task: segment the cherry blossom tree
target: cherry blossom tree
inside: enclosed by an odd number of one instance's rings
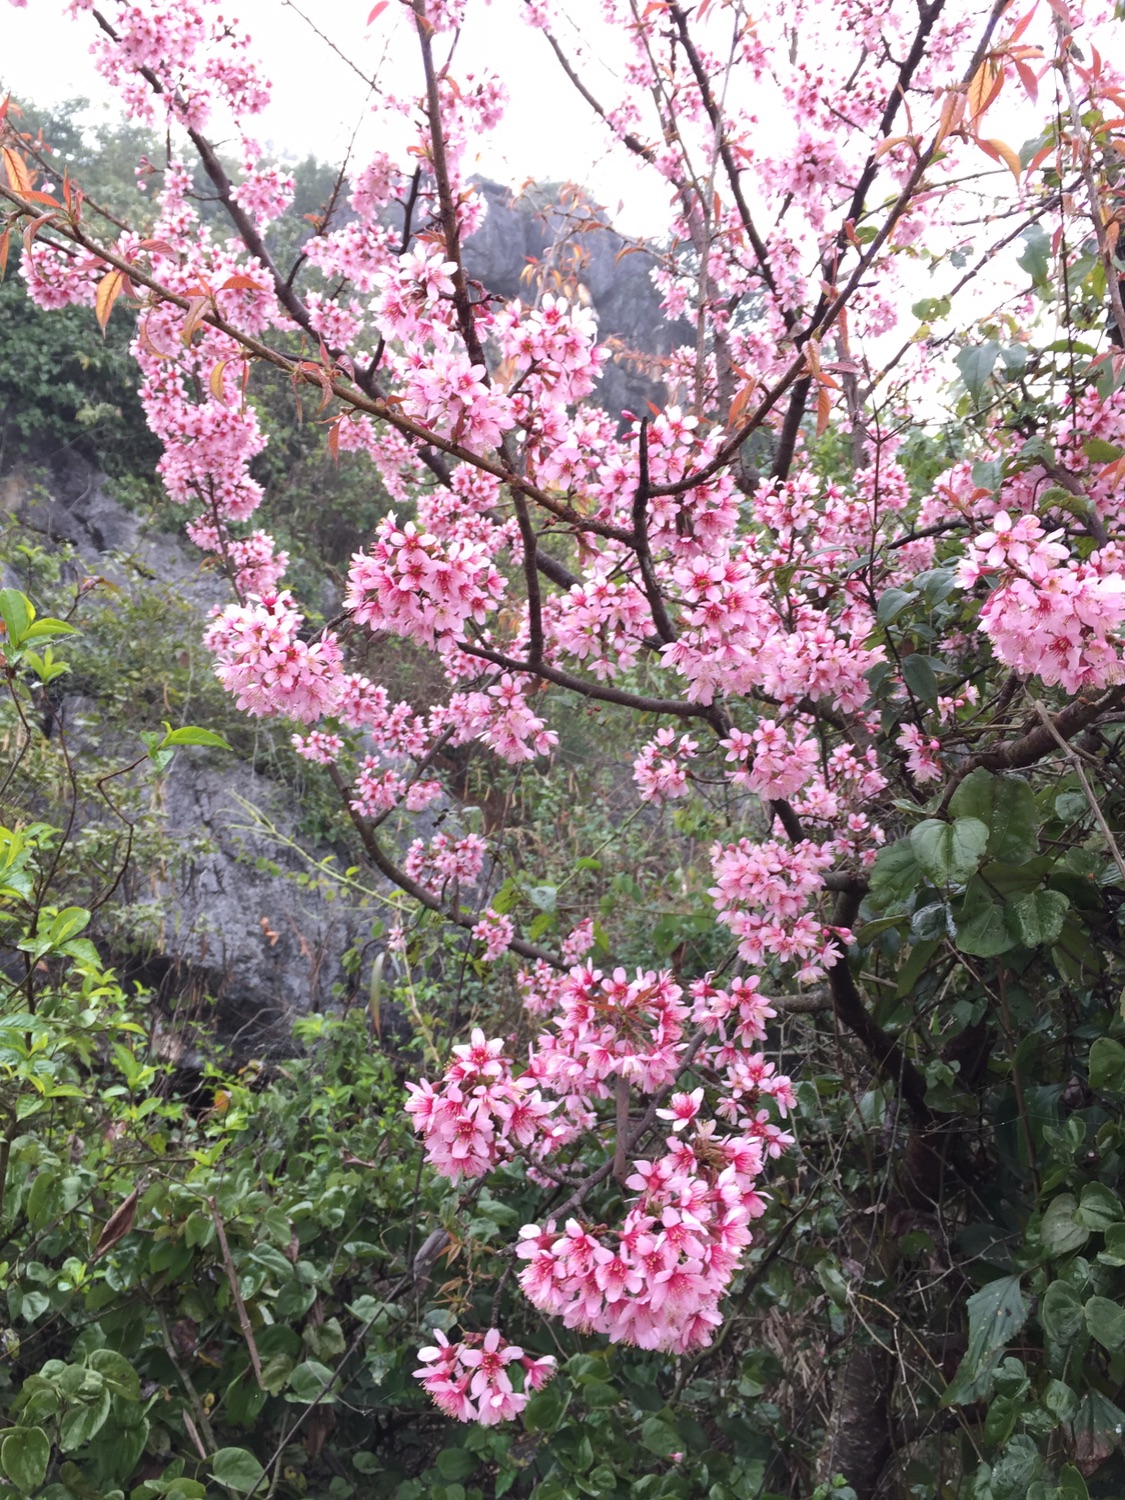
[[[433,1169],[471,1194],[500,1163],[521,1159],[545,1206],[510,1249],[523,1297],[568,1328],[681,1355],[710,1345],[764,1209],[770,1166],[791,1146],[795,1085],[762,1051],[777,1016],[828,1013],[892,1090],[920,1143],[899,1192],[915,1211],[950,1165],[953,1106],[935,1089],[944,1047],[967,1030],[879,1008],[861,976],[883,954],[904,997],[940,948],[982,975],[1004,953],[1073,943],[1078,902],[1010,831],[1035,766],[1081,766],[1125,705],[1125,558],[1119,542],[1125,477],[1125,321],[1117,253],[1125,85],[1111,60],[1121,29],[1107,9],[1051,4],[779,4],[758,15],[735,0],[606,0],[596,19],[623,58],[620,96],[598,96],[587,56],[567,51],[551,0],[521,8],[614,146],[662,183],[669,207],[646,246],[667,319],[683,332],[641,412],[606,410],[597,393],[611,350],[581,297],[543,289],[506,303],[466,274],[464,251],[487,209],[466,165],[474,139],[503,121],[504,79],[458,72],[457,36],[483,21],[461,0],[401,3],[417,66],[379,105],[412,131],[406,151],[349,164],[294,268],[273,262],[267,230],[289,210],[293,182],[251,134],[269,94],[247,38],[203,0],[70,5],[131,115],[168,133],[148,226],[114,222],[7,116],[1,193],[29,294],[41,308],[86,304],[103,327],[116,304],[132,309],[143,406],[164,450],[159,473],[194,542],[226,571],[232,598],[207,629],[217,675],[247,715],[294,721],[293,745],[332,779],[372,865],[413,904],[461,930],[483,963],[516,962],[528,1031],[510,1043],[475,1030],[438,1077],[410,1083],[407,1107]],[[711,849],[710,911],[731,944],[723,971],[621,966],[587,920],[544,947],[492,903],[489,838],[450,830],[397,843],[387,832],[442,797],[441,751],[475,742],[509,765],[552,762],[559,716],[572,703],[613,705],[632,716],[638,803],[722,806],[727,832]],[[281,370],[326,426],[333,451],[364,453],[396,505],[352,562],[338,618],[316,630],[284,581],[289,558],[256,523],[261,491],[251,468],[266,439],[245,390],[261,364]],[[421,1350],[419,1379],[443,1412],[489,1425],[517,1415],[553,1367],[490,1327]],[[433,705],[398,702],[358,667],[357,643],[377,631],[433,652],[449,688]],[[920,480],[913,447],[941,418],[956,405],[961,438],[955,461]],[[202,225],[191,185],[198,162],[229,217],[224,231]],[[218,114],[237,121],[236,170],[208,134]],[[849,1455],[848,1374],[842,1376],[836,1467]],[[1001,110],[1031,139],[1021,147],[989,133]]]

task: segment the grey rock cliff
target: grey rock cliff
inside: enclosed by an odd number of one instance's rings
[[[661,362],[675,347],[691,340],[691,330],[685,323],[667,323],[660,307],[660,297],[652,280],[653,254],[620,236],[607,222],[587,220],[587,227],[575,228],[558,208],[539,211],[526,199],[515,199],[507,188],[486,180],[476,184],[489,206],[482,226],[464,242],[466,273],[498,297],[532,299],[527,283],[520,276],[532,260],[575,273],[597,315],[600,340],[615,347],[595,396],[614,417],[624,410],[644,413],[646,401],[662,401]]]
[[[120,889],[120,927],[108,957],[120,971],[155,989],[166,1009],[184,1018],[203,1018],[241,1056],[292,1051],[290,1028],[293,1017],[331,1004],[335,989],[348,983],[340,958],[352,945],[369,937],[373,913],[343,899],[333,900],[293,879],[310,868],[286,841],[306,845],[292,791],[224,751],[184,748],[152,789],[150,812],[170,842],[170,857],[149,868],[135,859]],[[16,470],[0,482],[0,513],[6,511],[49,542],[69,542],[76,550],[76,575],[98,572],[124,591],[169,587],[192,606],[188,627],[198,640],[211,607],[229,600],[224,581],[199,567],[199,553],[177,535],[151,531],[107,494],[102,477],[72,456],[37,484]],[[59,705],[70,743],[127,763],[141,748],[128,723],[107,726],[97,703],[72,695]],[[253,822],[256,808],[281,837],[281,843]],[[105,817],[104,807],[89,807],[84,818]],[[19,586],[19,577],[8,568],[3,584]],[[311,848],[314,860],[332,851]]]

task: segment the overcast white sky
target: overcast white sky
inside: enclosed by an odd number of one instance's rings
[[[580,181],[594,192],[626,232],[651,232],[663,217],[668,192],[656,177],[616,152],[607,160],[607,135],[562,75],[544,37],[521,22],[515,5],[502,1],[476,9],[475,24],[464,28],[454,72],[492,70],[504,79],[512,99],[500,131],[483,142],[475,170],[511,184],[527,179]],[[273,86],[273,104],[252,129],[282,152],[339,161],[356,127],[370,118],[367,85],[314,33],[287,0],[231,0],[224,10],[237,18],[250,33]],[[105,112],[117,113],[116,98],[97,75],[88,52],[94,24],[87,15],[71,21],[64,13],[64,0],[31,0],[26,10],[13,9],[0,0],[0,79],[4,87],[44,105],[83,95]],[[417,91],[416,48],[399,4],[392,2],[368,30],[366,20],[375,0],[296,0],[296,4],[357,68],[401,93]],[[573,0],[572,15],[598,17],[597,0]],[[376,145],[375,131],[366,129],[358,144]]]

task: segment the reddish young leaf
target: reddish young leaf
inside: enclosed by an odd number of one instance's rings
[[[118,268],[113,268],[102,277],[98,285],[95,296],[95,315],[104,335],[113,305],[128,282],[126,274]]]
[[[13,191],[25,197],[33,191],[33,185],[23,158],[13,148],[5,147],[0,149],[9,183]]]

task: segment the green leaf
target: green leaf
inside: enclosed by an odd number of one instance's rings
[[[0,590],[0,618],[4,622],[8,642],[13,648],[21,645],[35,616],[35,609],[26,595],[16,589],[6,588]]]
[[[1004,908],[1006,919],[1013,934],[1025,947],[1034,948],[1043,944],[1053,944],[1059,936],[1070,904],[1066,895],[1054,890],[1041,890],[1008,898]]]
[[[78,633],[76,627],[54,617],[44,617],[35,620],[24,632],[23,639],[25,641]]]
[[[1050,1340],[1066,1348],[1075,1341],[1083,1331],[1085,1324],[1083,1304],[1072,1288],[1065,1282],[1056,1280],[1049,1284],[1040,1305],[1039,1318],[1044,1330]]]
[[[878,852],[870,877],[871,897],[874,903],[880,907],[905,901],[922,882],[922,870],[908,837],[886,846]]]
[[[977,957],[992,957],[1007,951],[1015,945],[1016,940],[1012,935],[1005,920],[1005,908],[995,901],[982,880],[976,877],[967,886],[957,923],[956,944],[961,951]]]
[[[76,906],[66,908],[58,913],[51,921],[48,934],[51,946],[55,948],[73,937],[88,925],[91,915],[88,910]]]
[[[1084,1395],[1072,1425],[1073,1435],[1077,1450],[1095,1456],[1098,1460],[1107,1457],[1117,1449],[1120,1434],[1125,1423],[1125,1413],[1094,1387]]]
[[[902,998],[910,994],[928,967],[930,962],[940,946],[938,939],[916,943],[911,950],[909,956],[897,974],[896,998]]]
[[[524,1423],[529,1431],[550,1432],[557,1426],[569,1402],[556,1382],[535,1393],[528,1402],[523,1413]]]
[[[211,1460],[214,1477],[218,1483],[241,1494],[250,1494],[262,1481],[265,1471],[258,1459],[247,1450],[237,1447],[226,1447],[216,1451]]]
[[[914,593],[896,588],[891,588],[884,591],[878,601],[876,618],[879,624],[886,625],[893,621],[901,611],[917,597]]]
[[[1083,451],[1093,462],[1106,463],[1114,462],[1125,455],[1125,450],[1119,446],[1097,437],[1086,440],[1082,445]]]
[[[1094,1041],[1089,1053],[1089,1086],[1097,1092],[1114,1093],[1125,1093],[1125,1047],[1114,1038],[1100,1037]]]
[[[1065,1255],[1083,1245],[1089,1237],[1089,1230],[1076,1221],[1077,1201],[1071,1193],[1058,1195],[1049,1205],[1043,1216],[1040,1231],[1040,1239],[1046,1251],[1053,1257]]]
[[[101,1429],[110,1413],[111,1405],[111,1394],[108,1386],[102,1384],[99,1394],[89,1402],[84,1401],[68,1406],[62,1417],[59,1432],[59,1445],[63,1452],[72,1452],[93,1438]]]
[[[661,1417],[653,1416],[644,1421],[641,1430],[641,1441],[649,1451],[661,1457],[665,1457],[682,1447],[680,1436],[676,1428]]]
[[[328,1405],[336,1399],[330,1390],[321,1396],[322,1389],[332,1377],[333,1371],[323,1364],[314,1360],[309,1360],[297,1365],[290,1378],[288,1399],[307,1404],[319,1400]]]
[[[1069,1385],[1057,1379],[1051,1379],[1045,1388],[1041,1400],[1044,1409],[1055,1419],[1056,1423],[1067,1422],[1072,1419],[1077,1408],[1077,1396]],[[1079,1310],[1079,1323],[1082,1321],[1081,1305],[1074,1298]],[[1073,1340],[1059,1341],[1067,1343]]]
[[[1049,271],[1050,267],[1051,239],[1040,224],[1034,223],[1024,230],[1022,235],[1025,245],[1025,249],[1017,261],[1017,265],[1027,273],[1035,286],[1045,289],[1050,287]]]
[[[969,1333],[968,1348],[956,1375],[942,1398],[942,1405],[962,1404],[971,1399],[981,1376],[989,1372],[999,1354],[1023,1326],[1028,1316],[1028,1306],[1022,1294],[1019,1275],[1010,1275],[994,1280],[968,1299]]]
[[[1105,1240],[1105,1250],[1099,1254],[1099,1259],[1104,1263],[1120,1266],[1125,1265],[1125,1223],[1114,1223],[1104,1228]]]
[[[7,1433],[0,1448],[0,1466],[15,1488],[26,1494],[39,1489],[44,1483],[50,1458],[51,1444],[45,1433],[38,1428],[15,1427]]]
[[[130,1401],[137,1401],[140,1397],[140,1377],[127,1359],[112,1349],[104,1348],[92,1351],[86,1360],[87,1368],[96,1371],[113,1394]]]
[[[438,1453],[435,1460],[435,1464],[443,1479],[450,1481],[458,1481],[468,1478],[478,1466],[478,1458],[463,1448],[447,1448]]]
[[[951,823],[936,819],[927,819],[915,827],[910,834],[910,845],[923,871],[938,885],[965,884],[978,868],[987,847],[989,830],[982,821],[974,817],[960,817]]]
[[[911,653],[902,660],[902,676],[910,690],[925,703],[931,706],[936,706],[939,690],[936,675],[928,659],[919,653]]]
[[[1066,1464],[1060,1470],[1058,1487],[1056,1492],[1057,1500],[1089,1500],[1089,1491],[1082,1474],[1074,1465]]]
[[[1125,1210],[1115,1193],[1107,1186],[1101,1183],[1089,1183],[1082,1190],[1079,1205],[1075,1215],[1075,1221],[1092,1231],[1102,1232],[1125,1218]]]
[[[538,885],[525,888],[524,893],[528,900],[542,912],[552,913],[556,910],[557,896],[557,888],[552,885]]]
[[[196,726],[185,726],[167,732],[156,748],[162,750],[182,745],[192,745],[209,746],[231,750],[232,748],[223,736],[215,732]]]
[[[979,819],[987,826],[989,833],[987,852],[991,859],[1010,865],[1020,865],[1032,859],[1037,852],[1039,817],[1034,795],[1029,784],[1019,777],[994,775],[983,768],[977,768],[961,781],[951,799],[950,810],[956,818],[969,817]]]
[[[989,340],[980,345],[963,349],[956,356],[955,361],[964,383],[975,405],[980,405],[999,354],[1000,346],[996,340]]]
[[[1125,1347],[1125,1308],[1102,1296],[1093,1296],[1085,1304],[1085,1318],[1088,1331],[1101,1345],[1115,1354]]]

